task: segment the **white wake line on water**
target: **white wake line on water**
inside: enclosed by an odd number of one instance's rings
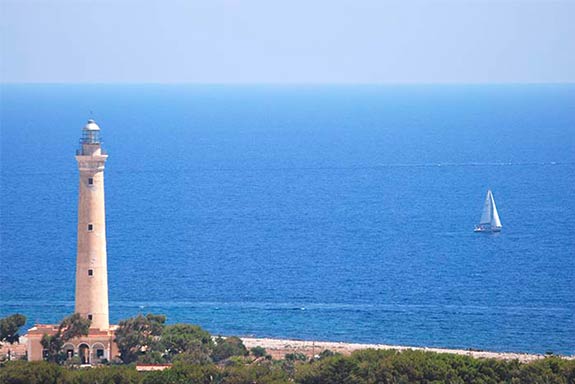
[[[553,162],[463,162],[459,163],[445,162],[419,163],[386,163],[371,165],[329,166],[305,166],[283,167],[199,167],[171,168],[167,170],[128,168],[107,170],[107,173],[120,174],[135,173],[158,174],[171,174],[175,172],[204,171],[222,172],[253,171],[283,171],[306,170],[374,170],[388,168],[429,168],[452,167],[505,167],[550,166],[574,166],[575,162]],[[2,176],[18,177],[35,176],[56,175],[61,176],[64,174],[76,176],[76,171],[69,171],[65,172],[57,171],[35,172],[12,172],[9,170],[2,170]]]
[[[392,311],[400,309],[422,309],[496,311],[542,311],[571,312],[571,307],[512,306],[494,306],[437,304],[356,304],[334,303],[303,303],[285,302],[281,303],[248,301],[204,302],[183,301],[168,302],[120,301],[110,301],[110,308],[122,307],[148,309],[153,307],[160,308],[193,308],[204,307],[214,309],[250,309],[273,310],[352,310],[371,311],[375,310]],[[42,301],[9,301],[2,302],[3,306],[27,307],[31,306],[46,307],[62,306],[67,307],[74,307],[74,301],[56,301],[52,302]]]
[[[571,165],[575,164],[575,163],[571,162],[558,162],[552,161],[554,162],[464,162],[458,163],[448,162],[426,163],[404,163],[382,164],[375,166],[378,167],[470,167],[477,166],[481,167],[502,166],[539,166],[562,165]]]
[[[128,307],[149,308],[153,307],[170,308],[181,308],[214,307],[219,309],[230,308],[244,308],[270,310],[359,310],[367,311],[372,310],[415,309],[457,309],[480,310],[524,310],[547,311],[571,311],[571,307],[511,306],[504,306],[500,305],[494,306],[470,305],[438,304],[356,304],[334,303],[303,303],[285,302],[281,303],[252,301],[176,301],[172,302],[160,301],[110,301],[110,307]],[[23,307],[32,305],[42,307],[66,306],[64,307],[74,306],[74,301],[58,301],[48,302],[44,300],[38,301],[7,300],[2,303],[5,306],[10,306]]]
[[[116,170],[112,172],[120,174],[125,173],[150,173],[161,174],[177,172],[202,171],[224,172],[269,171],[286,171],[309,170],[374,170],[390,168],[428,168],[451,167],[522,167],[545,166],[574,166],[575,162],[557,162],[554,161],[550,162],[463,162],[459,163],[445,162],[419,163],[389,163],[342,166],[304,166],[282,167],[204,167],[196,167],[174,168],[167,170],[159,170],[147,169],[143,170],[133,169]]]

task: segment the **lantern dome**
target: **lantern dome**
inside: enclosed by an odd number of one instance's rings
[[[86,125],[85,125],[83,129],[89,131],[99,131],[100,129],[100,128],[95,122],[93,119],[89,119]]]

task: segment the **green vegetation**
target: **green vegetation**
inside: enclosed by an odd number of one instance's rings
[[[0,346],[4,343],[12,344],[18,342],[19,342],[19,328],[23,326],[26,322],[26,317],[20,314],[16,314],[0,319]]]
[[[149,359],[153,352],[160,350],[159,341],[163,329],[166,317],[162,315],[147,314],[146,316],[141,315],[125,320],[119,322],[115,340],[120,353],[120,358],[126,365],[136,361],[141,357],[147,354]]]
[[[347,357],[338,355],[317,360],[296,362],[292,371],[286,361],[275,361],[260,359],[256,362],[247,359],[238,364],[237,359],[233,358],[234,364],[205,364],[188,364],[184,362],[177,362],[169,369],[157,372],[137,372],[133,366],[110,366],[82,369],[71,369],[52,363],[15,361],[7,362],[0,366],[0,382],[7,384],[69,384],[97,383],[106,384],[163,384],[198,383],[241,384],[263,383],[276,384],[288,383],[311,384],[335,384],[356,383],[360,384],[383,383],[449,383],[453,384],[474,383],[495,383],[526,384],[545,383],[570,384],[575,382],[575,361],[552,357],[526,364],[515,361],[502,361],[487,359],[476,359],[464,356],[417,351],[387,351],[366,350],[358,351]]]
[[[200,365],[222,362],[236,356],[243,357],[249,354],[241,339],[234,337],[218,337],[214,340],[209,332],[196,325],[185,324],[165,325],[165,316],[161,315],[147,314],[146,316],[140,315],[120,322],[115,339],[120,352],[120,358],[123,363],[128,364],[135,362],[148,363],[170,363],[177,362],[185,364]]]
[[[307,356],[305,354],[301,353],[290,353],[285,355],[285,360],[290,361],[305,361],[307,360]]]
[[[248,351],[241,340],[237,337],[233,336],[225,339],[221,337],[216,338],[216,344],[212,353],[212,358],[215,363],[219,362],[234,356],[248,356]]]
[[[260,346],[257,346],[250,349],[250,353],[257,358],[262,357],[266,357],[268,356],[266,351],[265,348],[264,348]]]
[[[0,364],[0,384],[82,384],[86,383],[115,384],[182,384],[186,383],[243,384],[263,383],[276,384],[298,383],[303,384],[336,384],[355,383],[359,384],[392,383],[458,384],[473,383],[488,384],[492,383],[527,384],[544,383],[575,384],[575,361],[553,356],[527,364],[518,362],[489,359],[477,359],[466,356],[407,350],[402,352],[391,350],[360,350],[347,357],[327,350],[311,359],[300,353],[287,354],[283,360],[272,360],[263,347],[254,347],[249,352],[238,337],[214,338],[199,326],[185,324],[165,325],[165,316],[148,314],[121,321],[117,337],[122,360],[119,365],[115,365],[86,368],[63,364],[58,348],[61,340],[80,334],[85,330],[86,323],[75,314],[64,320],[56,337],[46,339],[52,342],[52,352],[56,357],[47,362],[8,361]],[[147,372],[137,372],[133,362],[162,363],[172,363],[172,367],[163,371]]]
[[[177,324],[166,326],[163,331],[161,337],[162,347],[164,354],[166,360],[170,362],[177,361],[184,362],[190,364],[206,364],[211,362],[210,356],[213,351],[215,345],[209,332],[205,331],[200,326],[185,324]]]

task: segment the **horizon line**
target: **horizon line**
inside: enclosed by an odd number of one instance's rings
[[[439,85],[452,86],[478,86],[501,85],[575,85],[575,81],[551,81],[547,82],[543,81],[523,82],[192,82],[188,81],[176,82],[159,82],[153,81],[131,82],[133,81],[125,82],[122,81],[118,82],[107,81],[103,82],[70,82],[66,81],[62,82],[54,81],[23,82],[17,81],[0,81],[0,86],[9,85],[110,85],[161,85],[170,86],[187,85],[210,86],[435,86]]]

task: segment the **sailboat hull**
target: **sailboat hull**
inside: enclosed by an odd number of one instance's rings
[[[501,226],[492,226],[489,224],[484,224],[486,225],[479,224],[481,225],[476,225],[474,229],[474,232],[500,232],[502,228]]]

